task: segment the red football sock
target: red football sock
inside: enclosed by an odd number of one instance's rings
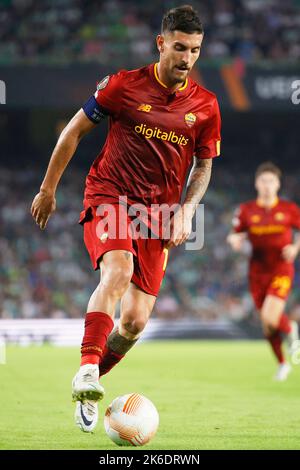
[[[118,364],[125,355],[125,354],[122,355],[112,351],[106,344],[102,358],[99,364],[100,376],[102,376],[109,372],[116,364]]]
[[[271,336],[267,336],[266,338],[269,342],[276,357],[279,363],[281,364],[285,362],[283,353],[282,348],[282,340],[281,335],[279,331],[274,332]]]
[[[291,332],[291,324],[288,316],[284,313],[282,313],[282,314],[279,321],[278,327],[278,331],[283,332],[281,333],[287,334]]]
[[[98,364],[100,362],[103,355],[107,339],[109,335],[113,328],[114,323],[111,317],[107,314],[103,312],[90,312],[86,314],[85,321],[85,330],[83,339],[81,347],[81,365],[84,365],[88,363],[94,364]]]

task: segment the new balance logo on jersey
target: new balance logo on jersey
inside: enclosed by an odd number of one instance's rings
[[[145,112],[150,112],[152,107],[151,105],[145,104],[141,104],[137,109],[137,110]]]
[[[136,125],[134,129],[138,134],[142,134],[143,135],[148,139],[150,139],[154,137],[165,141],[172,142],[172,143],[184,146],[188,143],[189,139],[183,136],[182,134],[179,136],[173,131],[168,132],[164,131],[157,127],[154,128],[148,127],[144,124],[141,123],[140,125]]]

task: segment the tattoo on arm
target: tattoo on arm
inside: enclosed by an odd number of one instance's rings
[[[185,199],[184,204],[191,204],[193,207],[193,214],[195,211],[197,206],[201,200],[204,195],[206,191],[210,180],[212,167],[212,159],[196,159],[195,163],[193,167],[189,178],[186,195]]]

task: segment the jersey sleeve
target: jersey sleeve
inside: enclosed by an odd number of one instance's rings
[[[242,203],[236,210],[233,217],[232,222],[232,227],[234,232],[237,233],[245,232],[249,229],[248,228],[246,213],[245,207]]]
[[[213,102],[210,114],[208,118],[201,129],[198,135],[195,145],[195,156],[202,159],[213,158],[220,155],[221,131],[221,119],[219,107],[216,97]]]
[[[291,205],[291,226],[296,229],[299,230],[300,230],[300,208],[297,204],[293,203]]]
[[[122,104],[122,92],[124,80],[124,70],[110,76],[109,75],[103,78],[98,84],[95,92],[83,106],[82,108],[88,118],[96,124],[103,118],[109,115],[110,116],[117,117],[121,110]]]

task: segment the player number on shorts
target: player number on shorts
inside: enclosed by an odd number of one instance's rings
[[[286,295],[291,286],[291,280],[289,276],[275,276],[275,278],[273,279],[271,287],[277,290],[279,295],[284,296]]]

